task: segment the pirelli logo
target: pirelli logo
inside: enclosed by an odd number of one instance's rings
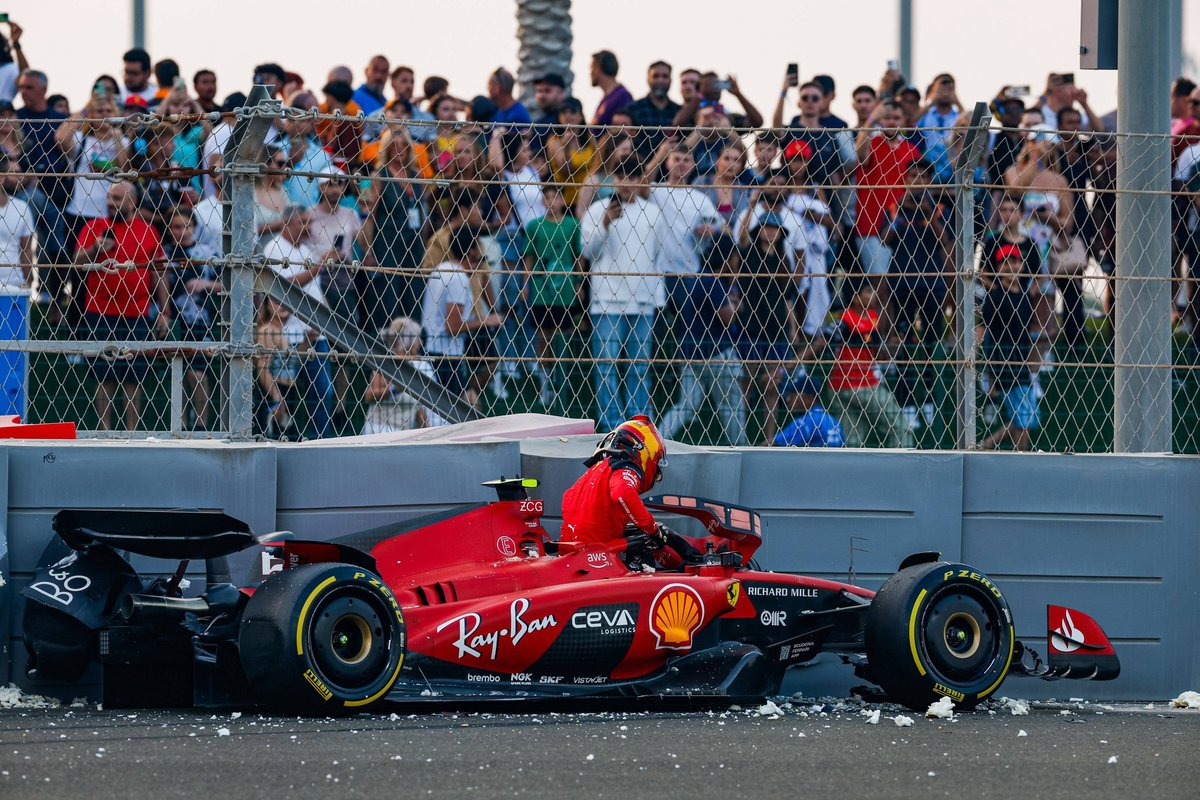
[[[315,674],[311,669],[306,669],[303,675],[304,679],[321,695],[323,699],[327,701],[332,697],[332,693],[323,682]]]
[[[933,687],[934,692],[950,698],[955,701],[960,703],[965,699],[965,695],[963,692],[952,689],[940,683],[935,683]]]

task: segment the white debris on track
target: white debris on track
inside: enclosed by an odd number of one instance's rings
[[[1118,763],[1118,756],[1110,756],[1107,762],[1109,764],[1114,764]]]
[[[770,700],[766,700],[763,704],[755,709],[755,713],[761,716],[766,716],[771,715],[780,716],[784,714],[784,712],[777,704]]]
[[[1176,698],[1172,700],[1170,704],[1172,708],[1177,708],[1200,709],[1200,693],[1193,691],[1185,691]]]
[[[55,708],[60,706],[60,702],[56,699],[42,696],[24,693],[17,685],[11,683],[6,686],[0,687],[0,708]]]
[[[931,718],[940,718],[951,719],[955,715],[953,714],[954,702],[948,697],[944,697],[931,704],[925,712],[925,716]]]
[[[861,713],[867,718],[868,724],[878,724],[881,716],[881,711],[877,709],[871,710],[864,709]]]
[[[1028,701],[1018,699],[1014,699],[1006,697],[1002,697],[999,702],[1001,706],[1009,710],[1012,716],[1029,715],[1029,705]]]

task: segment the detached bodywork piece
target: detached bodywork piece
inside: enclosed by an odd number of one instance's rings
[[[100,662],[103,702],[110,707],[213,705],[262,706],[291,713],[353,713],[389,701],[503,701],[605,696],[629,699],[675,697],[726,702],[775,696],[788,669],[831,651],[889,697],[919,710],[943,695],[968,708],[994,693],[1009,674],[1105,680],[1119,675],[1118,657],[1096,622],[1078,610],[1049,606],[1049,652],[1046,662],[1016,640],[1009,607],[1000,588],[972,566],[942,562],[935,553],[910,555],[879,592],[820,578],[760,571],[752,562],[765,530],[755,510],[695,497],[667,495],[649,499],[649,508],[698,520],[706,534],[688,539],[704,556],[677,571],[655,570],[624,541],[583,545],[553,542],[541,525],[543,502],[527,495],[537,482],[520,478],[490,482],[500,499],[324,542],[300,540],[283,533],[256,538],[242,522],[222,514],[181,511],[145,512],[64,509],[53,518],[56,534],[26,595],[24,627],[31,679],[77,680],[95,660]],[[124,553],[180,562],[153,579],[135,573]],[[184,572],[192,559],[206,561],[206,586],[189,597]],[[256,567],[238,584],[230,578],[229,556],[248,553]]]

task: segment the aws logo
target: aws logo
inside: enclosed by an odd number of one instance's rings
[[[702,598],[696,590],[684,584],[674,583],[666,586],[658,592],[650,607],[650,627],[657,641],[656,649],[687,650],[691,648],[694,635],[704,623],[705,612]]]

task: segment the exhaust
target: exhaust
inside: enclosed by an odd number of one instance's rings
[[[210,610],[210,604],[203,598],[177,598],[154,595],[129,594],[122,599],[119,611],[121,617],[128,622],[159,619],[177,619],[188,613],[207,614]]]

